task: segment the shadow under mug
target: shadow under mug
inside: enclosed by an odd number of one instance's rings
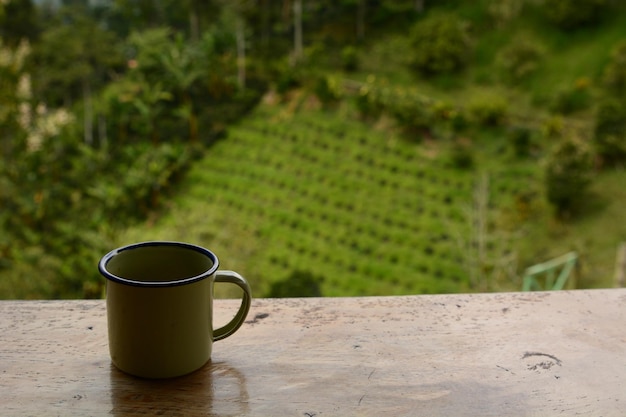
[[[103,256],[98,265],[99,271],[107,280],[106,296],[109,348],[113,364],[125,373],[146,378],[168,378],[188,374],[202,367],[210,359],[213,342],[231,336],[243,323],[251,306],[251,293],[249,285],[242,276],[232,271],[218,270],[219,262],[216,254],[199,246],[178,242],[154,241],[133,244],[116,249]],[[243,290],[242,303],[234,318],[223,327],[213,329],[213,286],[215,282],[235,284]]]

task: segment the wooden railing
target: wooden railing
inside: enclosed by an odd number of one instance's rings
[[[626,289],[350,298],[255,299],[245,324],[234,336],[214,344],[211,362],[190,375],[168,380],[144,380],[121,373],[111,363],[108,350],[105,301],[0,301],[0,416],[51,415],[67,416],[136,415],[232,416],[548,416],[581,415],[610,417],[626,415],[626,336]],[[216,325],[230,318],[239,305],[239,300],[215,300]]]

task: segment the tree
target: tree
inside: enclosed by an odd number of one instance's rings
[[[170,123],[175,119],[183,120],[187,125],[189,140],[194,143],[199,140],[199,128],[201,112],[208,115],[211,110],[209,104],[216,97],[222,101],[230,97],[235,89],[230,80],[233,73],[232,60],[222,59],[218,54],[218,36],[208,31],[204,32],[199,42],[189,42],[179,33],[175,33],[166,28],[158,28],[139,32],[133,32],[129,37],[129,44],[135,52],[131,60],[133,69],[126,74],[136,82],[144,82],[154,90],[158,84],[158,89],[169,95],[166,112],[159,122],[163,125],[166,121]],[[152,97],[165,97],[161,94]]]
[[[592,153],[589,145],[575,134],[571,134],[560,140],[554,147],[548,156],[545,165],[545,183],[547,200],[554,206],[557,217],[568,217],[585,197],[585,191],[591,182],[592,174]]]
[[[38,23],[36,10],[31,0],[13,0],[6,2],[0,2],[0,37],[6,45],[12,46],[16,46],[24,39],[29,40],[31,43],[38,36],[40,28]]]
[[[108,84],[99,97],[97,107],[99,116],[115,127],[116,137],[118,144],[122,144],[131,132],[141,138],[149,138],[153,144],[159,143],[161,130],[160,120],[164,115],[166,108],[165,103],[171,101],[172,96],[169,92],[165,91],[161,82],[149,84],[141,73],[136,75],[124,77],[114,82]],[[103,135],[100,139],[101,145],[105,146],[109,143],[107,136]]]
[[[448,73],[456,72],[464,68],[468,61],[471,48],[471,41],[466,23],[454,14],[448,13],[434,14],[417,22],[411,30],[412,60],[412,66],[419,73],[427,76]]]
[[[405,15],[412,12],[419,13],[424,13],[426,6],[426,0],[382,0],[380,2],[381,8],[387,10],[391,13],[401,15]]]
[[[22,126],[31,123],[30,117],[32,110],[32,93],[30,76],[25,70],[27,58],[31,50],[30,42],[24,40],[16,47],[5,46],[0,37],[0,54],[3,58],[0,62],[0,96],[2,100],[2,106],[0,106],[0,175],[6,166],[20,159],[20,154],[26,147],[26,135]]]
[[[236,45],[237,81],[239,89],[244,91],[246,83],[246,51],[247,47],[246,38],[246,16],[253,10],[254,6],[249,0],[238,0],[236,1],[224,1],[222,7],[222,12],[221,21],[234,35]]]
[[[182,36],[176,35],[173,41],[159,58],[162,67],[164,71],[164,77],[165,83],[171,87],[174,94],[177,94],[181,101],[180,112],[181,116],[187,119],[189,130],[189,137],[192,142],[197,141],[198,135],[198,129],[196,112],[191,97],[191,86],[207,71],[199,65],[199,62],[196,49],[191,46],[186,44]]]
[[[498,52],[496,60],[497,65],[500,70],[505,81],[512,84],[516,84],[524,80],[536,70],[540,63],[545,53],[545,49],[541,42],[528,33],[521,35],[517,35],[511,42]]]
[[[70,106],[76,101],[83,101],[84,142],[89,144],[93,144],[93,97],[94,91],[101,88],[108,79],[108,71],[122,63],[121,51],[117,46],[117,39],[114,34],[103,29],[80,8],[63,8],[59,14],[59,21],[43,32],[39,42],[34,49],[33,58],[38,70],[34,75],[35,94],[43,99],[50,106]]]
[[[509,22],[515,19],[520,13],[524,5],[524,0],[491,0],[487,6],[487,10],[494,20],[497,27],[502,28]]]
[[[160,27],[167,27],[186,34],[191,42],[196,42],[201,38],[204,31],[209,25],[215,22],[215,18],[219,13],[220,1],[188,0],[113,0],[115,1],[99,2],[98,7],[105,9],[102,19],[110,29],[117,33],[121,38],[125,38],[133,31],[139,32]]]

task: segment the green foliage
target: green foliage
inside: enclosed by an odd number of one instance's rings
[[[532,129],[522,126],[518,126],[510,129],[509,135],[509,139],[514,152],[515,156],[520,157],[525,157],[529,155],[531,146],[532,133]]]
[[[449,154],[450,161],[453,167],[459,169],[469,169],[473,167],[475,163],[475,160],[471,144],[463,141],[458,140],[453,143],[450,149],[450,156]]]
[[[409,134],[417,134],[429,131],[433,124],[430,100],[414,90],[406,89],[401,89],[394,94],[384,96],[387,100],[384,104],[387,111],[391,114],[402,129]]]
[[[27,41],[22,41],[14,48],[6,47],[0,38],[0,80],[0,96],[2,100],[2,106],[0,106],[0,139],[9,137],[13,140],[0,140],[0,155],[8,160],[16,158],[25,145],[23,140],[22,125],[29,123],[28,117],[32,110],[32,92],[30,76],[25,71],[26,61],[31,50],[31,44]]]
[[[365,83],[360,86],[355,98],[355,103],[356,107],[362,116],[373,119],[377,118],[382,114],[385,109],[385,96],[387,92],[386,89],[382,88],[377,84],[375,76],[369,75]]]
[[[132,219],[145,216],[160,205],[160,196],[172,186],[174,179],[189,163],[189,155],[184,148],[168,145],[146,148],[127,146],[113,159],[107,158],[105,151],[95,151],[78,140],[67,130],[54,137],[42,141],[39,148],[26,152],[19,161],[10,162],[0,174],[4,181],[4,193],[0,193],[0,205],[14,215],[0,222],[0,228],[12,237],[12,241],[0,242],[0,248],[12,270],[10,282],[14,283],[15,273],[44,280],[47,286],[33,285],[20,285],[10,291],[17,297],[77,297],[100,296],[94,266],[97,259],[110,245],[106,238],[105,228],[121,225]],[[21,255],[22,250],[46,254],[34,263]],[[0,293],[6,294],[6,288],[0,285]]]
[[[589,78],[580,78],[572,85],[566,86],[557,91],[551,105],[553,111],[566,115],[579,111],[587,109],[591,106],[592,100],[592,91]]]
[[[162,206],[162,199],[180,179],[194,157],[201,152],[199,144],[187,145],[183,139],[198,141],[199,127],[203,126],[203,143],[211,143],[212,125],[231,121],[258,98],[258,93],[237,92],[213,71],[222,70],[233,60],[221,60],[214,55],[213,40],[209,33],[192,46],[166,29],[133,34],[128,45],[132,51],[125,70],[104,86],[104,69],[117,70],[116,40],[80,14],[69,14],[75,24],[63,24],[46,31],[31,56],[28,42],[0,50],[0,96],[4,100],[0,112],[0,207],[0,295],[13,298],[66,298],[102,296],[102,282],[94,267],[99,257],[112,247],[113,230],[147,215]],[[49,89],[43,96],[40,89],[55,82],[60,90]],[[73,108],[58,106],[59,102],[78,100]],[[208,124],[198,125],[208,114],[216,116]],[[33,70],[32,64],[40,65],[50,72]],[[81,35],[70,40],[73,28]],[[95,131],[99,141],[87,140]],[[230,108],[223,103],[238,102]],[[93,46],[90,41],[104,44]]]
[[[487,10],[495,21],[497,27],[504,27],[519,16],[524,4],[524,0],[490,0],[488,3]]]
[[[498,67],[504,80],[511,84],[518,84],[535,72],[540,63],[542,58],[545,53],[545,48],[540,41],[527,34],[517,36],[507,45],[503,49],[499,51],[496,58]]]
[[[611,52],[611,60],[607,65],[604,72],[603,79],[604,85],[608,94],[623,97],[626,92],[626,40],[625,40],[618,43]]]
[[[341,58],[342,66],[344,70],[349,72],[353,72],[357,70],[359,66],[359,60],[358,51],[356,47],[352,46],[345,46],[341,51]]]
[[[491,93],[475,95],[463,108],[442,100],[435,100],[423,94],[415,88],[393,88],[371,76],[361,87],[356,98],[356,106],[364,117],[377,117],[384,113],[390,115],[405,132],[411,136],[427,133],[432,134],[437,131],[439,136],[447,136],[451,133],[461,131],[470,127],[498,127],[507,123],[510,111],[508,102],[500,95]]]
[[[586,197],[585,192],[591,182],[592,174],[592,152],[589,145],[575,135],[571,135],[560,140],[551,151],[546,160],[545,173],[545,183],[547,200],[554,206],[557,217],[566,217],[572,214],[574,210]]]
[[[269,291],[266,296],[270,298],[306,297],[322,297],[322,292],[320,286],[324,279],[315,275],[311,271],[295,270],[284,280],[272,283]]]
[[[596,152],[603,162],[609,166],[626,163],[626,101],[611,97],[607,97],[600,101],[597,107],[593,141]]]
[[[434,131],[445,132],[453,132],[463,130],[467,125],[468,117],[462,110],[444,100],[434,100],[414,88],[391,88],[386,82],[377,80],[375,76],[370,76],[360,88],[356,97],[356,107],[365,118],[376,118],[385,113],[393,117],[400,128],[408,135],[414,138],[426,133],[430,134]]]
[[[496,127],[504,124],[508,116],[509,108],[507,101],[502,96],[491,94],[475,96],[468,104],[467,110],[470,116],[479,126]]]
[[[417,22],[411,30],[411,44],[412,66],[418,73],[429,76],[457,72],[463,69],[469,61],[472,44],[466,23],[454,14],[430,14],[425,18]]]
[[[172,94],[164,89],[162,82],[157,82],[152,86],[143,75],[139,74],[134,77],[126,77],[108,84],[103,91],[97,104],[99,113],[106,116],[109,131],[113,133],[119,143],[125,143],[131,137],[149,139],[156,143],[163,134],[164,114],[166,110],[166,102],[173,100]]]
[[[558,27],[569,30],[589,25],[597,25],[610,5],[610,1],[606,0],[544,0],[542,8],[548,19]]]
[[[342,93],[341,89],[340,82],[337,78],[330,75],[323,75],[318,77],[315,84],[314,91],[316,95],[324,105],[329,105],[336,104],[342,97]]]
[[[192,169],[187,176],[185,190],[172,204],[172,209],[149,230],[139,226],[118,237],[122,242],[151,238],[185,239],[213,248],[228,269],[234,269],[246,276],[259,294],[268,295],[276,281],[281,282],[290,271],[310,271],[320,278],[319,287],[323,296],[388,294],[455,291],[467,287],[466,275],[452,230],[465,234],[466,228],[461,212],[465,203],[471,199],[473,171],[460,171],[447,165],[440,159],[431,159],[420,155],[420,146],[401,139],[394,133],[379,131],[361,123],[327,111],[298,112],[285,117],[282,106],[274,109],[262,106],[241,123],[231,128],[227,139],[216,144]]]
[[[542,121],[542,124],[540,129],[542,136],[549,139],[560,138],[563,133],[565,123],[564,118],[560,115],[555,115],[547,118]]]
[[[122,117],[128,119],[130,123],[120,127],[123,131],[130,130],[148,135],[156,142],[156,137],[165,135],[175,138],[181,138],[181,130],[186,132],[186,136],[193,144],[199,141],[200,131],[209,132],[213,129],[213,124],[220,119],[227,119],[224,114],[213,114],[207,103],[216,102],[224,103],[234,100],[237,91],[233,79],[228,80],[219,76],[223,71],[234,70],[235,64],[232,60],[224,62],[216,56],[216,38],[208,31],[196,42],[187,42],[180,33],[174,34],[170,29],[157,28],[141,32],[133,32],[129,38],[129,47],[134,51],[134,55],[130,61],[127,79],[122,79],[120,87],[127,90],[127,95],[122,96],[111,94],[112,106],[121,110],[130,105],[130,113]],[[115,100],[126,102],[115,103]]]
[[[93,90],[97,90],[109,80],[110,68],[118,68],[123,62],[122,50],[114,33],[103,29],[96,21],[79,9],[63,7],[48,29],[44,31],[39,40],[33,46],[33,86],[36,95],[50,106],[58,106],[83,98]]]
[[[542,199],[530,211],[513,205],[517,196],[539,187],[534,160],[571,125],[591,127],[589,105],[596,102],[597,86],[605,87],[597,109],[592,146],[606,168],[626,161],[623,102],[624,90],[623,4],[616,2],[533,1],[429,2],[420,12],[411,1],[368,2],[358,45],[345,22],[354,19],[353,1],[304,9],[305,41],[304,59],[296,66],[290,57],[292,20],[284,14],[283,2],[265,2],[257,8],[222,2],[101,2],[94,8],[73,1],[71,7],[49,8],[27,1],[0,2],[0,99],[0,298],[100,297],[103,284],[94,267],[99,256],[119,243],[119,230],[136,221],[144,224],[144,237],[152,238],[160,226],[150,227],[161,208],[171,208],[170,193],[196,193],[200,209],[160,237],[193,240],[226,246],[225,259],[260,281],[261,295],[289,271],[317,271],[326,278],[318,283],[325,296],[454,291],[477,288],[460,258],[474,259],[473,252],[460,250],[458,240],[473,245],[463,213],[477,169],[491,171],[494,220],[534,217],[528,229],[541,229]],[[284,106],[276,113],[247,121],[224,137],[229,125],[255,106],[270,81],[281,94],[301,85],[307,88],[281,97]],[[324,102],[341,112],[341,117],[328,119],[330,111],[288,121],[303,105],[306,92],[315,89]],[[571,239],[595,242],[586,252],[611,253],[613,227],[587,227],[603,234],[583,232]],[[490,91],[501,73],[516,89],[497,86],[509,100],[494,106],[472,100],[481,91]],[[607,192],[606,183],[593,184],[593,192],[617,198],[624,183],[621,171],[605,169],[600,174],[613,180],[613,192]],[[420,37],[407,36],[410,26],[423,35],[420,52],[428,53],[417,80],[408,64],[419,52],[409,45]],[[527,244],[525,263],[544,255],[549,232],[542,229],[537,243]],[[608,9],[606,24],[565,33],[550,27],[538,15],[553,14],[560,27],[572,29],[599,22]],[[353,109],[344,102],[346,91],[358,91],[353,100],[369,125],[349,124]],[[190,182],[178,183],[193,161],[207,172]],[[528,145],[538,128],[548,140]],[[605,204],[596,219],[612,214],[614,204]],[[615,48],[603,76],[599,76],[610,46]],[[593,270],[612,269],[612,260],[603,259]],[[395,135],[398,131],[413,139],[444,139],[437,141],[405,141]],[[496,127],[509,124],[520,127],[520,134]],[[245,63],[245,89],[236,80]],[[350,72],[348,81],[325,75]],[[207,154],[212,166],[204,166],[197,156]],[[522,27],[534,36],[515,38]],[[481,56],[471,60],[474,41]],[[473,269],[495,269],[490,262]],[[553,240],[551,247],[561,248],[564,243]],[[244,24],[235,34],[235,21]],[[510,158],[509,145],[519,158]]]
[[[271,67],[271,71],[270,78],[274,80],[276,91],[280,94],[285,94],[290,90],[298,87],[302,85],[303,73],[302,67],[298,65],[292,65],[286,60],[280,60]]]
[[[40,23],[37,19],[37,11],[32,1],[28,0],[13,0],[0,3],[0,38],[5,43],[11,46],[15,46],[25,40],[32,41],[39,34],[40,28]]]

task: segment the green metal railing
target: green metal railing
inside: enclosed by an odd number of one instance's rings
[[[561,290],[566,284],[574,269],[578,256],[576,252],[570,252],[566,254],[543,263],[537,264],[527,268],[524,274],[522,291]],[[545,280],[542,285],[537,278],[545,275]]]

